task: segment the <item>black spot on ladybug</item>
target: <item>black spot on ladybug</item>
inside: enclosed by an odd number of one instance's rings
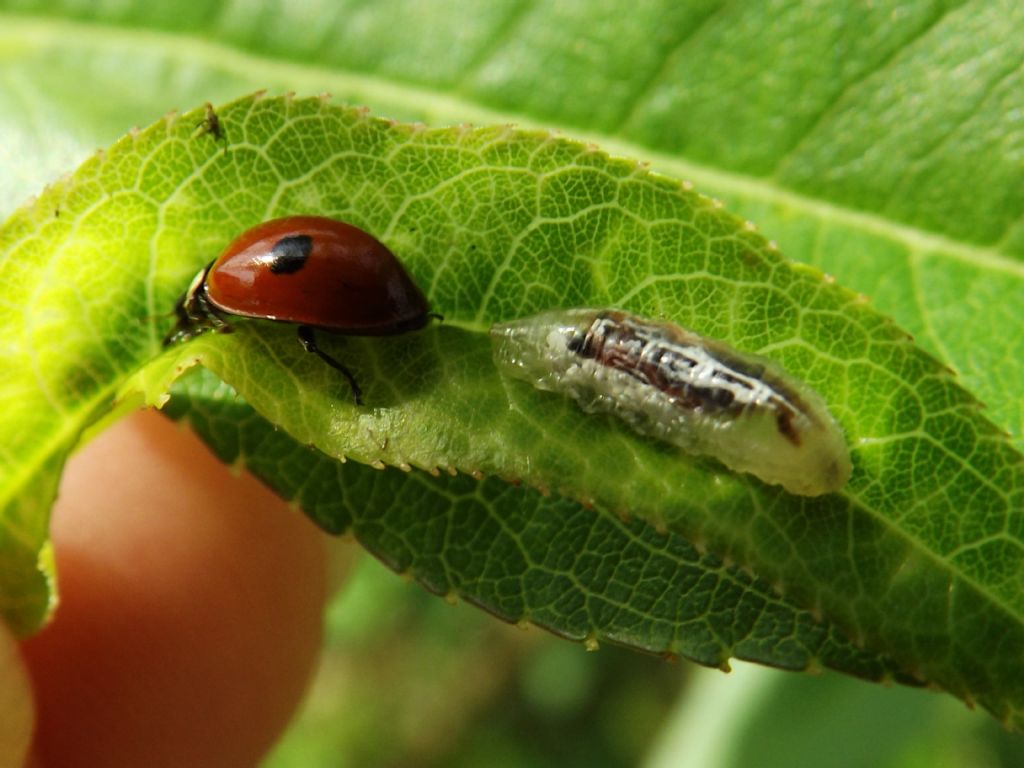
[[[270,271],[275,274],[291,274],[299,271],[304,265],[312,252],[313,240],[309,235],[292,235],[280,239],[273,247],[271,251]]]

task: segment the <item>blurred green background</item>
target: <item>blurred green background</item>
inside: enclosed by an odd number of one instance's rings
[[[572,766],[596,768],[694,766],[702,768],[790,768],[794,766],[908,768],[1024,766],[1024,745],[982,712],[972,712],[953,698],[929,691],[864,683],[835,674],[798,675],[736,662],[730,674],[608,647],[592,653],[535,629],[504,625],[467,604],[451,605],[396,576],[364,554],[327,612],[325,655],[302,712],[266,763],[273,768],[308,766],[495,766],[501,768]]]

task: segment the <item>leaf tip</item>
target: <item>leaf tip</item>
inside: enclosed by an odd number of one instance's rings
[[[231,475],[236,478],[241,477],[246,468],[246,462],[243,455],[239,454],[235,459],[228,464],[228,469]]]
[[[825,668],[820,659],[816,655],[809,658],[804,670],[804,673],[815,676],[819,676],[824,673]]]
[[[687,539],[689,543],[698,555],[702,558],[707,555],[708,551],[707,543],[705,538],[701,533],[697,533]]]

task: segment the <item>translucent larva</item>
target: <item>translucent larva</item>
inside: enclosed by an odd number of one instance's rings
[[[722,342],[706,339],[677,325],[641,318],[619,310],[572,309],[555,311],[491,327],[495,360],[501,372],[542,389],[570,396],[587,412],[611,413],[622,419],[638,432],[676,445],[691,453],[712,456],[734,471],[751,473],[766,483],[780,485],[791,493],[813,497],[838,490],[848,481],[852,468],[844,435],[819,395],[766,358],[737,351]]]

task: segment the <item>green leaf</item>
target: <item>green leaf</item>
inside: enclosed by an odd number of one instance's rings
[[[865,295],[954,371],[987,406],[989,416],[1024,450],[1024,265],[1024,163],[1024,92],[1019,64],[1024,44],[1024,6],[1008,3],[885,0],[863,7],[824,3],[653,2],[623,6],[621,0],[558,2],[450,0],[440,9],[402,0],[325,7],[293,4],[92,3],[13,0],[0,3],[0,136],[0,211],[10,211],[20,199],[135,124],[149,124],[173,106],[222,101],[256,88],[332,93],[339,99],[372,106],[375,113],[436,124],[474,122],[558,127],[623,156],[644,158],[671,177],[689,179],[769,234],[789,258],[815,264]]]
[[[648,521],[740,563],[877,654],[889,656],[915,676],[979,701],[1007,720],[1017,716],[1023,698],[1016,659],[996,651],[1022,636],[1019,540],[1009,535],[1020,517],[1021,457],[978,412],[975,402],[888,320],[813,269],[787,263],[753,230],[686,186],[571,141],[509,129],[430,129],[380,121],[324,101],[250,98],[219,109],[229,150],[195,128],[200,112],[165,121],[123,140],[11,219],[0,232],[6,300],[2,340],[15,355],[4,368],[3,391],[12,393],[7,462],[23,482],[5,484],[6,505],[31,496],[41,518],[51,498],[28,484],[45,459],[53,466],[120,388],[160,399],[169,375],[198,360],[236,388],[265,419],[329,455],[376,464],[450,470],[520,480],[614,513]],[[822,393],[849,436],[856,473],[841,495],[801,499],[634,434],[618,422],[586,415],[571,402],[501,378],[491,362],[489,324],[553,306],[611,305],[667,317],[743,348],[769,354]],[[446,322],[413,334],[381,339],[325,338],[325,347],[351,367],[365,389],[366,408],[355,407],[335,372],[301,350],[290,328],[240,321],[234,334],[204,336],[165,355],[147,368],[168,325],[155,323],[200,266],[239,231],[272,215],[317,211],[351,221],[379,235],[405,262]],[[660,648],[653,621],[628,642]],[[26,629],[37,616],[5,607],[8,616]],[[564,613],[548,626],[578,634]],[[32,296],[28,314],[14,299]]]
[[[984,744],[989,754],[998,755],[996,766],[1015,766],[1024,760],[1024,745],[1018,735],[1001,730],[996,722],[969,717],[955,700],[924,694],[920,691],[865,686],[831,673],[815,677],[782,674],[775,670],[740,664],[729,678],[703,670],[695,673],[690,694],[682,698],[645,762],[646,768],[675,768],[684,754],[687,763],[708,768],[787,768],[810,765],[820,768],[848,768],[854,766],[956,768],[977,763],[978,745]]]
[[[653,3],[623,9],[619,3],[450,3],[444,13],[398,2],[336,7],[310,20],[307,6],[136,4],[18,2],[0,16],[3,179],[0,206],[10,205],[92,146],[108,143],[132,122],[148,123],[172,104],[198,103],[269,85],[309,92],[328,90],[386,114],[445,122],[519,122],[562,127],[626,156],[645,158],[672,177],[689,179],[759,225],[791,257],[825,268],[914,333],[918,343],[956,371],[1019,450],[1024,446],[1024,288],[1022,211],[1024,126],[1020,63],[1024,11],[1014,5],[977,1],[876,3],[856,10],[832,4]],[[872,524],[851,512],[848,579],[830,590],[809,578],[791,595],[831,616],[831,603],[850,602],[839,625],[873,643],[860,618],[886,579],[886,563],[901,562],[891,538],[903,534],[911,553],[898,575],[933,567],[983,571],[978,614],[935,611],[917,621],[918,638],[902,631],[915,617],[887,628],[888,635],[931,657],[967,659],[976,680],[999,675],[1004,689],[1019,686],[1020,593],[1018,472],[998,475],[1000,443],[973,451],[963,419],[928,425],[952,443],[961,429],[966,467],[980,467],[1003,500],[972,493],[959,470],[940,463],[918,488],[871,486]],[[15,526],[20,555],[0,565],[13,578],[34,562],[46,522],[39,516],[79,422],[102,416],[103,397],[69,410],[75,421],[23,455],[27,473],[0,474],[6,490],[32,479],[35,491],[2,511]],[[738,550],[751,552],[765,535],[777,545],[766,556],[798,563],[781,542],[819,532],[813,516],[777,529],[759,511],[755,535]],[[917,593],[893,578],[895,613],[940,606],[950,584],[939,579],[920,604]],[[886,383],[878,381],[879,415],[915,410],[916,400],[882,402]],[[976,651],[955,656],[951,626],[961,638],[973,632]],[[972,612],[972,598],[954,590],[951,607]],[[808,575],[830,566],[828,555],[816,552]],[[215,251],[228,235],[226,225],[203,244]],[[917,516],[900,513],[909,496],[919,504]],[[246,184],[237,184],[225,206],[230,211]],[[1007,612],[994,620],[989,609],[1002,602]],[[131,309],[148,314],[148,299]]]
[[[367,472],[361,464],[342,463],[298,442],[257,415],[236,393],[203,368],[193,369],[175,384],[167,413],[188,423],[227,464],[246,468],[332,533],[353,533],[360,543],[399,573],[408,574],[437,595],[461,597],[507,621],[540,625],[561,636],[595,645],[605,641],[664,655],[681,655],[706,665],[727,667],[731,657],[799,670],[829,667],[868,679],[917,683],[890,660],[860,649],[830,626],[786,602],[767,584],[707,553],[700,554],[682,537],[553,496],[491,478],[478,481],[467,475],[429,474],[392,468]]]

